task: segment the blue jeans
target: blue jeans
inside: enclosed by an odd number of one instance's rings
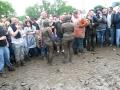
[[[102,31],[97,31],[97,41],[100,45],[102,48],[105,38],[105,31],[107,30],[100,30]]]
[[[115,41],[114,42],[115,38],[115,29],[113,28],[108,29],[110,30],[110,39],[111,45],[113,45]]]
[[[73,48],[78,50],[79,48],[79,50],[84,49],[83,42],[84,39],[82,38],[75,38],[73,42]]]
[[[10,55],[10,59],[11,63],[15,63],[15,55],[14,51],[12,47],[12,43],[9,43],[9,47]]]
[[[107,28],[105,31],[105,42],[106,44],[110,44],[110,29]]]
[[[38,55],[45,56],[47,55],[48,49],[47,47],[39,47],[41,48],[37,48],[38,54]]]
[[[10,62],[10,55],[8,47],[0,47],[0,73],[2,73],[4,68],[5,63],[8,67],[12,67],[12,64]]]
[[[120,29],[116,29],[116,42],[118,48],[120,45]]]

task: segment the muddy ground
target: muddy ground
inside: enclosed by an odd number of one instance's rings
[[[53,64],[53,66],[49,66],[46,62],[46,60],[40,60],[39,58],[35,58],[32,60],[28,62],[26,62],[26,66],[22,67],[16,68],[17,70],[14,72],[7,72],[8,77],[6,78],[0,78],[0,90],[120,90],[120,49],[118,48],[99,48],[95,51],[97,52],[88,52],[79,56],[74,56],[73,61],[72,63],[63,64],[62,61],[63,58],[60,56],[59,58],[58,56],[54,59]]]

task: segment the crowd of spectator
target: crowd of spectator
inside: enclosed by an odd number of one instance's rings
[[[73,43],[72,47],[75,55],[79,55],[79,53],[83,53],[86,51],[84,50],[91,51],[95,51],[95,47],[97,47],[101,48],[105,46],[110,46],[108,47],[116,46],[118,49],[120,45],[120,7],[118,7],[117,11],[116,11],[112,9],[114,8],[110,7],[109,8],[105,8],[96,10],[97,11],[91,10],[89,10],[89,11],[85,17],[82,16],[82,12],[78,11],[74,11],[72,15],[70,14],[64,14],[59,16],[55,15],[50,15],[46,12],[45,11],[41,13],[40,18],[31,18],[28,16],[25,17],[24,21],[20,21],[18,17],[6,18],[4,17],[0,19],[0,75],[2,76],[4,73],[4,69],[5,65],[6,65],[9,71],[14,71],[15,67],[24,66],[26,61],[27,60],[34,59],[31,57],[36,57],[40,56],[43,57],[47,54],[48,50],[46,45],[48,38],[52,42],[56,42],[61,40],[64,38],[73,38]],[[42,33],[46,31],[47,31],[51,33],[49,37],[47,37]],[[64,48],[60,50],[57,48],[56,53],[63,52],[65,52]],[[47,29],[44,28],[48,27],[47,28]]]

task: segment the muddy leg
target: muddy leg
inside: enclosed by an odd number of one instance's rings
[[[73,48],[72,47],[72,41],[68,41],[67,44],[67,60],[70,62],[72,62]]]
[[[47,56],[48,64],[52,65],[53,57],[54,52],[54,48],[53,48],[49,46],[48,45],[48,49]]]
[[[63,44],[62,42],[62,50],[63,48],[64,52],[62,52],[62,54],[64,57],[63,61],[64,65],[67,61],[66,62],[67,58],[67,52],[66,47],[67,49],[66,45],[67,47],[66,43]]]
[[[68,56],[69,62],[73,62],[72,61],[73,54],[71,53],[73,53],[72,42],[68,42]]]

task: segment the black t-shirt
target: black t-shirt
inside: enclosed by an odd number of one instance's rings
[[[0,37],[5,36],[6,36],[5,30],[2,29],[4,28],[0,27]],[[7,41],[5,40],[0,40],[0,47],[3,47],[7,45]]]
[[[63,38],[62,27],[62,23],[60,21],[56,21],[58,22],[53,23],[54,28],[55,27],[58,37]]]
[[[10,25],[14,32],[17,30],[16,26],[14,25],[16,24],[12,24]],[[19,31],[15,37],[17,39],[21,38],[21,35]]]
[[[38,24],[37,23],[33,23],[33,24],[36,28],[36,30],[40,30],[40,28]]]

